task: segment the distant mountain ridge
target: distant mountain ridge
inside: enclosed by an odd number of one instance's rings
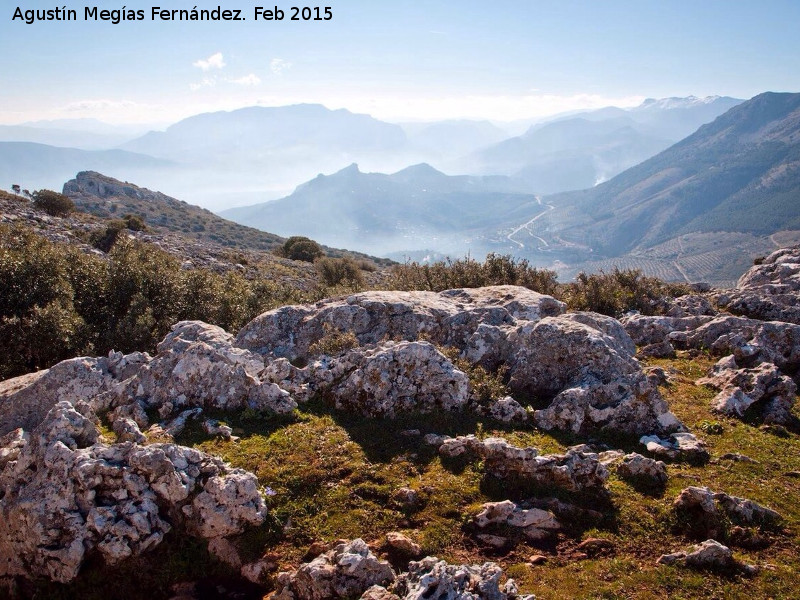
[[[247,207],[234,208],[219,213],[235,221],[269,229],[283,235],[306,235],[329,245],[358,248],[371,253],[384,254],[409,249],[417,249],[433,237],[441,247],[467,248],[474,242],[475,231],[484,230],[489,225],[512,217],[515,211],[536,203],[535,196],[523,192],[517,181],[502,177],[447,176],[426,164],[412,166],[390,175],[379,173],[364,173],[354,164],[329,176],[322,175],[298,187],[293,194],[282,199]]]
[[[9,185],[13,183],[32,190],[44,188],[59,189],[64,181],[73,177],[77,171],[92,170],[103,171],[120,178],[137,179],[143,172],[152,173],[171,168],[174,164],[169,161],[122,150],[103,150],[91,151],[26,142],[0,142],[0,179]]]
[[[685,139],[656,156],[593,189],[549,197],[562,211],[571,210],[574,215],[585,215],[564,230],[567,234],[595,240],[599,251],[612,256],[657,244],[677,235],[705,231],[743,231],[765,235],[782,229],[800,229],[800,94],[765,93],[733,108]]]
[[[610,107],[559,118],[530,127],[527,132],[476,152],[459,162],[460,170],[476,173],[508,175],[523,178],[534,192],[545,194],[588,188],[603,182],[665,149],[742,101],[727,97],[647,99],[639,106],[629,109]]]

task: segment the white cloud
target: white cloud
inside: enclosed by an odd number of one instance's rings
[[[270,62],[270,68],[272,72],[276,75],[282,75],[284,71],[288,70],[292,68],[292,63],[280,58],[273,58]]]
[[[223,56],[221,52],[213,54],[204,60],[200,59],[193,63],[193,66],[197,67],[204,71],[208,71],[212,69],[223,69],[226,65]]]
[[[189,87],[192,91],[196,91],[206,87],[212,87],[216,86],[217,82],[217,77],[205,77],[198,83],[191,83]]]
[[[235,79],[228,79],[227,81],[234,84],[245,86],[256,86],[261,83],[261,79],[256,75],[251,73],[243,77]]]

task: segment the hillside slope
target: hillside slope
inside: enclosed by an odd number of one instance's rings
[[[514,211],[537,204],[534,195],[520,193],[520,184],[504,177],[447,176],[426,164],[416,165],[390,175],[379,173],[364,173],[355,164],[329,176],[320,176],[298,187],[293,194],[282,199],[252,206],[227,210],[220,213],[228,218],[286,235],[305,235],[330,245],[349,247],[376,254],[415,249],[423,249],[433,242],[442,252],[454,247],[460,255],[474,242],[476,234],[488,225],[512,218]]]

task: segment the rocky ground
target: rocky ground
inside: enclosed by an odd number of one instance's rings
[[[512,598],[791,597],[797,593],[800,454],[796,401],[800,348],[800,327],[795,314],[800,294],[800,248],[777,251],[745,275],[736,290],[677,298],[665,316],[626,315],[621,321],[593,313],[571,312],[557,299],[511,285],[433,293],[373,291],[265,312],[234,335],[199,321],[178,322],[153,355],[138,353],[79,358],[0,384],[0,574],[9,597],[118,597],[135,598],[272,597],[278,600],[340,598]]]

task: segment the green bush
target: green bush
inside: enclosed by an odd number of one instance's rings
[[[347,257],[339,258],[331,258],[325,257],[316,261],[315,265],[324,285],[331,287],[335,287],[341,285],[346,285],[353,289],[360,289],[364,287],[365,283],[364,279],[358,264],[351,258]]]
[[[121,238],[114,244],[105,260],[81,252],[74,248],[50,242],[22,224],[14,227],[0,226],[0,379],[47,367],[61,360],[84,354],[104,354],[112,349],[128,352],[136,350],[155,352],[157,343],[166,335],[175,322],[186,319],[199,319],[234,331],[260,313],[283,304],[300,302],[306,299],[300,291],[262,279],[250,281],[236,271],[220,274],[204,269],[182,270],[180,260],[155,247],[129,238]]]
[[[557,289],[557,277],[554,271],[531,267],[526,259],[516,259],[510,256],[490,253],[482,263],[468,257],[454,261],[450,259],[430,264],[423,264],[412,262],[396,266],[391,271],[390,288],[402,290],[426,290],[439,292],[447,289],[479,287],[493,285],[519,285],[544,294],[554,294]]]
[[[32,195],[34,205],[48,214],[52,216],[65,216],[75,210],[74,202],[68,197],[56,192],[47,189],[43,190],[35,191]]]
[[[644,276],[640,270],[630,269],[620,270],[616,268],[610,273],[601,272],[593,274],[580,273],[574,282],[563,285],[560,293],[561,299],[566,301],[571,310],[592,311],[615,317],[632,310],[636,310],[646,315],[660,314],[665,307],[667,299],[689,293],[690,289],[685,284],[667,283],[657,278]]]
[[[324,253],[318,243],[306,237],[300,236],[292,236],[286,240],[281,249],[281,255],[292,260],[298,260],[308,262],[313,262],[318,258],[322,257]]]

